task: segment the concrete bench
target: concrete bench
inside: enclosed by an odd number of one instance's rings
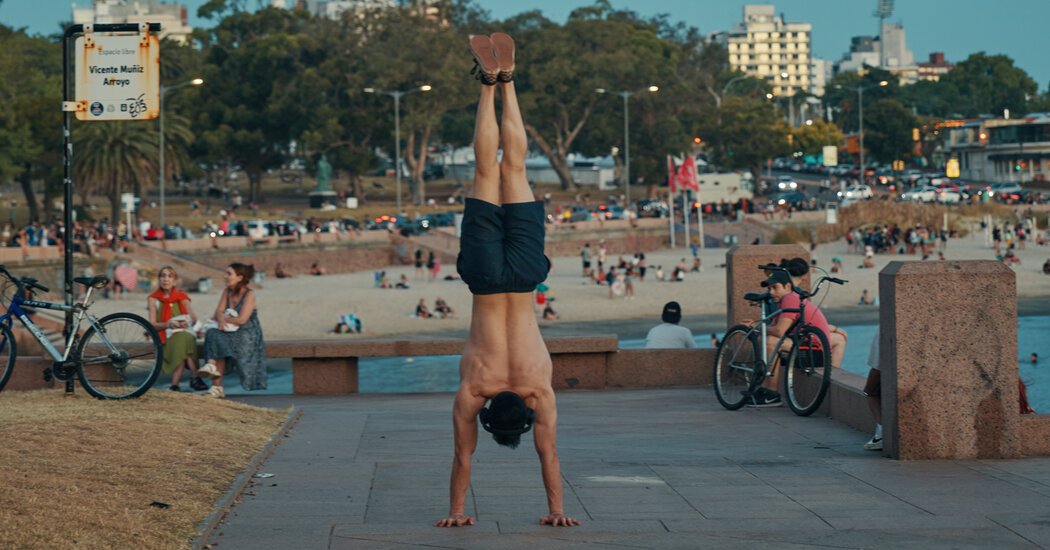
[[[462,354],[464,339],[416,340],[396,340],[376,339],[343,341],[325,340],[303,341],[271,341],[266,343],[267,358],[291,358],[293,374],[293,392],[298,395],[344,395],[358,392],[358,359],[364,357],[390,357],[452,355]],[[553,382],[555,389],[598,389],[606,386],[610,357],[617,352],[618,342],[615,336],[551,338],[544,340],[551,354],[554,369]]]

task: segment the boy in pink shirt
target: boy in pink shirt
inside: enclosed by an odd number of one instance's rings
[[[845,339],[844,331],[829,324],[819,308],[806,299],[805,322],[821,330],[828,338],[831,347],[832,367],[836,368],[840,366],[844,355]],[[794,291],[794,284],[788,270],[774,270],[761,285],[769,289],[771,295],[778,304],[778,309],[800,309],[801,296]],[[777,368],[771,377],[767,378],[754,397],[754,403],[750,406],[763,407],[771,407],[780,406],[781,400],[778,390],[781,373]],[[785,312],[775,317],[772,323],[767,329],[767,357],[771,352],[778,339],[788,331],[799,316],[799,312]]]

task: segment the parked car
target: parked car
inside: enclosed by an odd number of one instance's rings
[[[776,206],[789,205],[801,209],[805,207],[809,197],[804,193],[795,191],[774,194],[770,199]]]
[[[922,186],[934,186],[943,184],[950,181],[943,172],[935,172],[933,173],[926,173],[916,181],[916,184]]]
[[[873,197],[873,193],[869,185],[858,184],[848,187],[844,190],[837,193],[838,198],[859,199],[868,199]]]
[[[598,206],[594,213],[595,217],[607,220],[620,219],[624,219],[625,215],[625,210],[623,207],[616,205],[603,205]]]
[[[637,212],[639,217],[650,218],[661,218],[669,216],[669,207],[665,202],[654,199],[642,199],[637,202],[635,211]]]
[[[585,207],[577,205],[569,207],[570,213],[568,220],[570,222],[577,222],[588,221],[592,219],[592,213]]]
[[[930,202],[934,201],[938,191],[936,187],[927,185],[925,186],[917,187],[910,191],[901,194],[900,198],[905,201]]]
[[[960,191],[946,187],[940,188],[932,186],[923,186],[902,194],[900,199],[909,201],[928,202],[957,203],[962,200],[962,195]]]
[[[917,182],[922,176],[922,172],[917,169],[909,169],[904,171],[901,175],[901,180],[908,183],[913,184]]]
[[[786,175],[778,176],[776,188],[781,191],[787,191],[796,190],[798,187],[798,183],[790,176]]]
[[[875,179],[876,183],[883,185],[890,185],[896,182],[896,176],[893,171],[884,169],[878,170],[875,174]]]
[[[1020,194],[1023,190],[1020,184],[1009,182],[1011,183],[999,183],[993,184],[986,190],[990,197],[995,198],[999,196],[1011,194]]]

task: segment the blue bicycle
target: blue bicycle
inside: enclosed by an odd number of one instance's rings
[[[121,399],[139,397],[153,385],[162,369],[163,349],[158,332],[146,319],[132,313],[114,313],[98,319],[88,313],[92,292],[108,285],[108,278],[100,276],[75,278],[74,282],[86,286],[85,298],[71,306],[35,300],[35,291],[49,292],[48,288],[30,277],[15,277],[0,264],[0,296],[6,300],[6,310],[0,318],[0,391],[6,385],[15,366],[17,355],[17,345],[12,329],[13,319],[17,318],[53,359],[52,366],[43,372],[46,380],[55,379],[66,381],[68,391],[72,391],[74,375],[89,394],[100,399]],[[27,314],[26,309],[49,309],[73,313],[73,323],[63,351],[59,351]],[[81,332],[82,324],[87,327]]]

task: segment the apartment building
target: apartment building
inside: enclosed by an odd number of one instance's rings
[[[170,38],[184,44],[193,30],[188,24],[187,6],[176,3],[165,3],[152,0],[93,0],[91,7],[79,8],[74,3],[72,7],[72,23],[77,24],[95,24],[140,23],[147,22],[161,24],[160,38]]]
[[[812,24],[796,22],[785,22],[783,15],[776,15],[774,5],[745,5],[743,9],[743,22],[738,24],[730,31],[712,34],[711,42],[720,43],[727,49],[729,64],[734,69],[752,76],[764,79],[772,86],[774,94],[781,96],[791,96],[800,91],[810,92],[811,86],[811,46]]]
[[[937,81],[954,67],[954,64],[947,61],[943,52],[934,52],[929,55],[929,61],[918,64],[918,80]]]

